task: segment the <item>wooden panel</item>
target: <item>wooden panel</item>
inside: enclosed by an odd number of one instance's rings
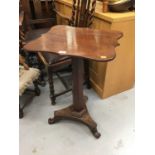
[[[106,29],[104,30],[110,29],[111,25],[110,26],[111,23],[100,19],[96,17],[95,17],[93,21],[92,27],[96,29]]]
[[[34,7],[35,11],[35,17],[38,18],[42,18],[42,14],[41,1],[39,0],[33,0]]]
[[[124,33],[124,37],[119,41],[121,45],[121,46],[116,48],[116,52],[117,56],[114,61],[108,63],[106,74],[105,82],[103,96],[104,98],[112,95],[129,89],[133,87],[135,79],[135,55],[134,50],[135,52],[134,46],[135,48],[134,41],[135,43],[134,37],[135,39],[135,34],[134,21],[132,20],[130,21],[129,21],[118,23],[120,22],[112,24],[112,29],[119,30],[120,30]]]
[[[56,5],[56,9],[61,13],[63,14],[71,17],[71,14],[72,10],[71,6],[67,6],[63,4],[59,3],[56,3],[59,5]],[[68,25],[67,21],[62,19],[58,14],[57,17],[57,23],[61,25],[64,24],[64,25]]]
[[[71,16],[71,14],[72,8],[68,6],[65,6],[64,4],[63,8],[64,12],[65,15],[70,16]]]
[[[95,67],[94,68],[90,68],[90,75],[91,79],[89,80],[94,81],[95,84],[96,82],[96,86],[97,85],[102,89],[103,89],[105,76],[106,68],[107,63],[99,62],[100,63],[95,63]]]
[[[45,6],[47,14],[50,14],[49,3],[48,5],[48,0],[45,0]]]

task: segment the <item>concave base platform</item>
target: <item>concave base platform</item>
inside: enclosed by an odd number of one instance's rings
[[[54,112],[54,116],[53,118],[49,118],[48,121],[49,124],[52,124],[58,121],[63,119],[67,119],[71,120],[78,121],[88,126],[91,131],[96,138],[98,138],[102,135],[97,131],[97,125],[90,116],[87,110],[87,109],[86,105],[85,108],[84,108],[80,111],[78,111],[78,112],[73,109],[73,105],[70,106],[61,110],[57,111]]]

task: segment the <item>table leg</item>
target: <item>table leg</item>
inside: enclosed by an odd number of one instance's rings
[[[95,137],[98,138],[100,137],[100,133],[97,130],[97,125],[90,116],[87,109],[86,104],[85,104],[87,99],[84,97],[83,92],[83,79],[84,73],[83,60],[80,58],[72,58],[73,70],[73,104],[70,106],[64,109],[60,110],[54,112],[54,117],[51,119],[50,117],[47,123],[52,124],[62,119],[69,119],[81,122],[89,127]]]

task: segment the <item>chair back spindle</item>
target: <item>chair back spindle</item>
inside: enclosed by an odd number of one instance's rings
[[[94,13],[96,4],[96,0],[73,0],[72,13],[71,21],[70,25],[78,27],[89,27],[91,26]]]

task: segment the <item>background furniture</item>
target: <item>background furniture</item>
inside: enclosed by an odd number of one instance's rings
[[[31,0],[20,0],[20,9],[19,7],[20,13],[20,17],[22,12],[23,20],[23,21],[24,22],[20,23],[19,35],[20,43],[20,54],[21,54],[25,57],[26,61],[29,65],[30,67],[39,68],[41,71],[38,81],[41,86],[45,86],[46,83],[44,77],[44,71],[43,73],[44,67],[42,63],[39,59],[37,55],[38,54],[33,53],[29,54],[25,52],[22,48],[25,43],[30,40],[36,37],[45,31],[47,30],[45,29],[41,29],[41,31],[38,30],[36,31],[33,30],[39,27],[37,26],[43,26],[41,22],[43,22],[44,26],[46,24],[47,26],[47,21],[48,21],[46,16],[43,17],[47,19],[41,19],[41,21],[37,20],[38,21],[33,20],[38,18],[37,17],[34,12],[33,1]],[[51,19],[50,21],[52,21]]]
[[[43,1],[39,0],[21,0],[23,9],[25,14],[25,42],[28,42],[40,36],[48,31],[50,27],[56,24],[56,20],[55,13],[53,10],[54,5],[52,1],[47,0]],[[31,61],[33,67],[35,66],[36,68],[36,61],[39,63],[38,68],[42,69],[42,67],[39,62],[43,62],[47,71],[48,75],[50,92],[50,97],[53,105],[54,103],[55,105],[55,98],[71,90],[71,89],[67,87],[67,85],[63,79],[59,76],[58,71],[63,68],[64,68],[64,66],[69,64],[72,62],[71,61],[68,57],[64,56],[60,56],[55,54],[51,54],[45,53],[42,55],[38,50],[38,55],[37,55],[34,53],[29,54],[30,56],[28,57],[29,61],[28,61],[31,65]],[[66,88],[67,90],[64,91],[57,94],[55,94],[54,87],[53,77],[53,73],[55,73],[62,82]],[[39,55],[39,59],[38,61],[38,57]],[[47,57],[48,59],[48,60],[46,59]]]
[[[115,60],[111,62],[106,62],[106,63],[90,61],[90,65],[89,69],[90,73],[90,78],[91,84],[94,89],[101,98],[105,98],[132,88],[134,86],[135,76],[135,49],[134,51],[135,45],[135,41],[134,37],[135,33],[135,27],[134,29],[135,22],[134,20],[135,16],[135,12],[115,13],[110,12],[106,13],[102,13],[102,2],[97,1],[96,6],[92,28],[103,30],[118,30],[123,32],[124,36],[120,41],[121,46],[119,46],[116,50],[117,56]],[[72,0],[56,0],[56,7],[59,12],[62,13],[67,16],[71,15],[72,7]],[[57,18],[57,23],[60,24],[65,24],[65,21],[58,17]]]
[[[29,68],[29,66],[25,63],[25,59],[20,55],[19,56],[19,63],[23,66],[19,66],[19,96],[22,96],[26,91],[30,91],[35,93],[36,96],[39,96],[40,94],[40,90],[38,86],[38,81],[37,81],[39,77],[40,73],[40,72],[38,69],[34,68]],[[24,115],[23,111],[24,105],[22,108],[19,102],[19,118],[23,118]],[[33,84],[34,86],[34,90],[27,89]]]
[[[56,53],[62,55],[72,56],[73,74],[73,105],[70,106],[64,109],[60,110],[54,112],[54,118],[49,120],[49,124],[54,123],[64,118],[82,122],[89,127],[95,137],[98,138],[100,137],[100,133],[98,133],[97,129],[97,125],[90,116],[86,107],[86,103],[87,99],[83,94],[83,70],[84,72],[83,63],[83,59],[90,59],[96,61],[102,61],[104,62],[113,60],[115,57],[115,47],[118,46],[117,40],[122,37],[122,32],[112,31],[96,30],[85,28],[76,28],[68,26],[55,26],[49,30],[46,34],[42,35],[41,37],[30,42],[24,46],[24,49],[30,51],[36,51]],[[60,40],[64,43],[58,42]],[[51,44],[53,42],[54,46]],[[67,41],[70,39],[70,42]]]
[[[25,25],[26,25],[25,29],[29,31],[30,30],[43,28],[47,27],[47,28],[52,26],[56,24],[56,20],[55,13],[53,10],[53,1],[45,0],[44,1],[40,0],[21,0],[22,8],[25,14]]]

